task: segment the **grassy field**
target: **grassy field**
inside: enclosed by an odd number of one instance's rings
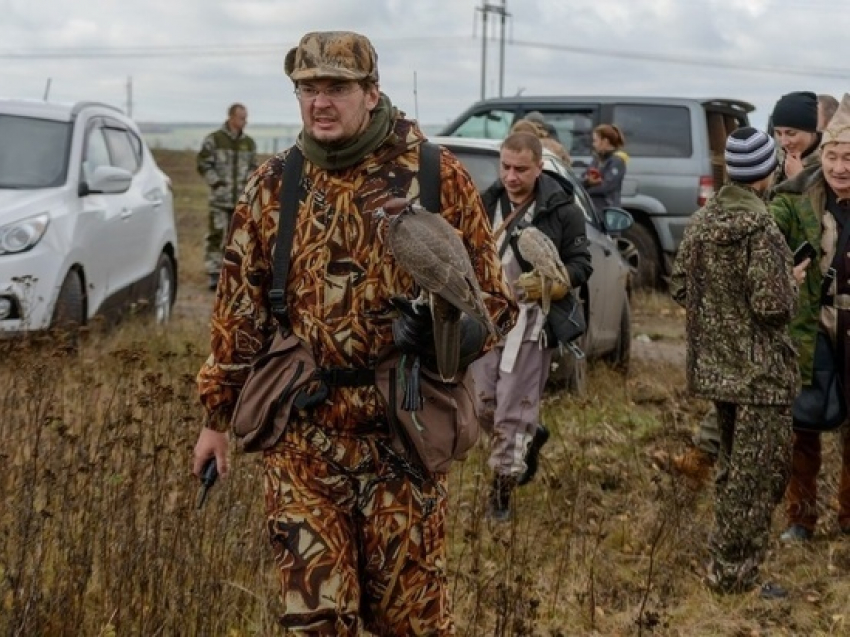
[[[204,289],[201,248],[205,216],[205,186],[194,173],[192,153],[160,151],[156,157],[174,181],[181,244],[180,291],[174,321],[164,330],[140,320],[128,321],[105,335],[92,331],[75,350],[60,348],[45,337],[24,344],[0,343],[0,463],[0,634],[31,636],[224,636],[273,635],[278,602],[275,576],[264,531],[257,456],[235,456],[232,474],[214,488],[203,510],[194,509],[197,482],[189,471],[191,451],[201,420],[193,379],[207,351],[207,317],[212,296]],[[711,490],[696,491],[661,470],[658,458],[681,451],[706,405],[688,399],[679,358],[647,355],[681,339],[681,314],[662,296],[638,296],[634,324],[641,350],[626,378],[600,365],[591,369],[588,396],[549,395],[544,414],[553,431],[536,481],[518,491],[515,520],[509,525],[491,526],[482,519],[488,477],[486,440],[451,474],[450,547],[449,568],[459,635],[621,636],[628,635],[753,637],[787,635],[850,635],[850,540],[836,535],[833,506],[837,473],[834,437],[828,436],[822,496],[823,529],[809,546],[773,546],[764,573],[791,590],[786,601],[762,601],[754,594],[726,597],[712,595],[700,582],[712,517]],[[780,511],[775,517],[775,536],[783,521]]]

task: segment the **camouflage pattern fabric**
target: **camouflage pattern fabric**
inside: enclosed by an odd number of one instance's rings
[[[797,290],[793,280],[791,252],[758,195],[751,189],[730,185],[723,187],[711,201],[691,217],[674,264],[671,282],[672,297],[686,308],[687,376],[689,389],[697,395],[710,400],[749,404],[790,404],[798,390],[796,354],[788,333],[788,326],[796,307]]]
[[[321,170],[305,158],[303,182],[305,192],[295,229],[286,300],[293,332],[311,346],[319,367],[369,367],[392,341],[392,321],[396,313],[388,299],[396,295],[413,296],[413,278],[400,269],[385,246],[387,223],[373,213],[392,197],[418,197],[418,146],[425,137],[411,121],[399,118],[387,141],[362,162],[349,168],[330,172]],[[286,150],[263,164],[250,181],[236,209],[211,320],[211,354],[198,374],[200,397],[206,412],[205,425],[222,432],[227,429],[235,402],[254,356],[270,338],[277,325],[269,310],[267,297],[272,281],[273,248],[277,238],[281,177]],[[456,158],[444,149],[441,155],[441,214],[461,232],[494,323],[506,332],[515,322],[517,309],[508,285],[503,280],[500,261],[492,238],[492,232],[474,183]],[[350,429],[383,417],[383,408],[376,387],[336,388],[328,401],[314,409],[314,419],[329,429]],[[495,345],[491,336],[486,349]]]
[[[370,41],[365,36],[349,31],[313,32],[303,36],[298,46],[290,50],[285,57],[284,69],[287,75],[295,82],[314,79],[333,79],[358,81],[367,80],[377,83],[379,79],[377,64],[377,55]]]
[[[236,137],[230,131],[225,123],[221,128],[206,136],[197,157],[197,170],[210,188],[209,203],[208,227],[205,239],[205,267],[208,274],[217,274],[221,266],[222,252],[232,214],[236,204],[250,176],[257,167],[255,142],[251,137],[243,133]]]
[[[716,405],[724,450],[729,459],[726,478],[718,481],[716,488],[715,523],[709,546],[710,559],[708,579],[710,586],[721,593],[738,593],[752,589],[758,584],[759,568],[766,554],[773,511],[782,498],[790,471],[792,423],[790,405],[765,406],[761,405],[741,405],[719,402]]]
[[[414,471],[399,472],[380,451],[385,435],[374,424],[386,422],[385,408],[375,386],[332,387],[327,400],[306,414],[296,413],[280,443],[265,455],[269,531],[277,558],[286,613],[281,622],[312,635],[356,635],[361,621],[380,635],[440,635],[453,633],[445,581],[445,475],[431,475],[418,482]],[[419,145],[425,139],[414,123],[398,116],[386,141],[355,166],[325,172],[305,158],[302,180],[302,199],[296,220],[286,298],[292,331],[310,346],[319,367],[372,368],[379,353],[393,342],[392,322],[396,312],[388,300],[395,295],[413,296],[413,279],[399,268],[386,246],[387,222],[374,215],[384,202],[396,197],[418,198]],[[200,398],[206,412],[205,425],[224,432],[253,358],[278,328],[267,303],[279,220],[279,194],[286,151],[266,162],[253,176],[235,210],[211,321],[211,353],[198,375]],[[474,183],[454,155],[441,151],[441,215],[461,233],[494,323],[506,332],[515,322],[517,307],[503,277],[490,226]]]
[[[332,433],[314,424],[299,422],[289,427],[282,442],[264,456],[265,496],[269,534],[280,576],[284,607],[281,624],[295,634],[339,636],[357,636],[364,627],[377,635],[454,635],[446,573],[445,519],[446,515],[446,475],[421,481],[406,471],[385,447],[386,437],[353,437],[344,433]]]

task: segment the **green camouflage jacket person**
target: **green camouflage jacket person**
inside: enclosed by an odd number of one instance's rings
[[[209,203],[211,208],[233,213],[232,212],[249,178],[257,167],[255,140],[243,133],[235,137],[225,123],[222,127],[206,136],[197,157],[197,170],[211,189]]]
[[[807,241],[820,251],[822,228],[821,222],[826,205],[826,193],[822,170],[818,164],[805,169],[794,178],[777,186],[769,208],[790,249],[795,250],[802,242]],[[821,291],[823,276],[821,268],[811,264],[806,270],[806,276],[800,288],[798,311],[791,324],[790,331],[799,355],[799,366],[803,384],[811,384],[814,349],[821,306]]]
[[[797,357],[787,330],[795,310],[797,294],[792,272],[792,255],[761,199],[755,191],[736,185],[727,185],[693,216],[686,230],[674,263],[670,293],[687,311],[687,375],[689,390],[705,399],[742,404],[790,404],[798,390]]]

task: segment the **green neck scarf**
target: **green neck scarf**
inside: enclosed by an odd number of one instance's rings
[[[318,141],[306,133],[303,129],[298,138],[297,143],[308,160],[326,170],[338,170],[347,168],[357,163],[380,146],[390,133],[396,110],[392,105],[390,99],[382,93],[378,104],[371,114],[369,123],[364,131],[358,136],[339,145],[329,146]]]

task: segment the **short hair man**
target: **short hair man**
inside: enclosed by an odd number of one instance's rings
[[[539,450],[549,433],[539,422],[541,396],[548,376],[552,353],[559,343],[546,328],[548,318],[542,312],[540,278],[529,263],[522,259],[517,248],[517,232],[533,225],[552,240],[569,275],[569,285],[553,286],[551,298],[554,304],[565,304],[569,302],[565,297],[571,288],[579,289],[590,276],[592,269],[583,213],[574,202],[573,196],[553,177],[543,172],[542,145],[537,135],[520,132],[509,135],[502,144],[500,152],[500,178],[486,190],[482,197],[495,232],[506,273],[521,301],[519,320],[505,340],[473,364],[481,425],[492,435],[493,441],[489,464],[494,473],[489,500],[488,516],[495,521],[509,521],[511,492],[515,487],[531,479]]]
[[[418,198],[420,149],[425,139],[415,122],[406,119],[380,90],[376,53],[366,36],[350,32],[308,32],[286,57],[285,70],[294,84],[304,126],[296,142],[304,158],[285,299],[288,319],[286,329],[306,345],[320,367],[354,371],[329,382],[327,398],[309,410],[293,410],[280,439],[263,456],[267,524],[280,578],[284,611],[280,624],[297,634],[354,635],[364,629],[383,635],[454,635],[446,577],[447,475],[413,468],[391,450],[387,410],[368,374],[380,351],[404,345],[395,340],[394,327],[402,321],[391,302],[397,296],[414,297],[411,274],[401,270],[386,248],[387,223],[374,213],[393,197]],[[268,343],[277,329],[268,298],[284,168],[294,152],[290,149],[270,159],[255,173],[236,209],[212,317],[212,352],[199,374],[200,396],[207,413],[195,450],[195,474],[211,456],[226,471],[229,419],[253,357]],[[462,234],[493,320],[502,330],[511,327],[517,309],[505,283],[489,224],[473,181],[454,155],[440,150],[440,210],[425,214],[440,214]],[[368,377],[365,381],[344,381],[341,377]]]
[[[759,567],[765,556],[773,510],[782,497],[790,469],[791,404],[797,391],[796,359],[787,330],[795,310],[797,294],[790,251],[763,202],[777,163],[774,140],[763,132],[747,126],[733,132],[727,140],[725,158],[729,181],[706,205],[692,216],[675,259],[671,280],[671,295],[686,309],[687,379],[689,390],[695,395],[715,402],[723,453],[729,468],[718,480],[714,528],[710,537],[708,584],[721,593],[743,593],[759,584]],[[784,591],[775,584],[762,587],[763,597],[784,596]]]
[[[253,139],[244,132],[247,121],[247,109],[242,103],[234,103],[227,109],[227,119],[221,127],[204,138],[201,149],[197,156],[197,170],[210,188],[207,232],[205,238],[204,257],[209,289],[216,290],[222,259],[222,250],[235,206],[249,178],[257,167],[256,145]]]

